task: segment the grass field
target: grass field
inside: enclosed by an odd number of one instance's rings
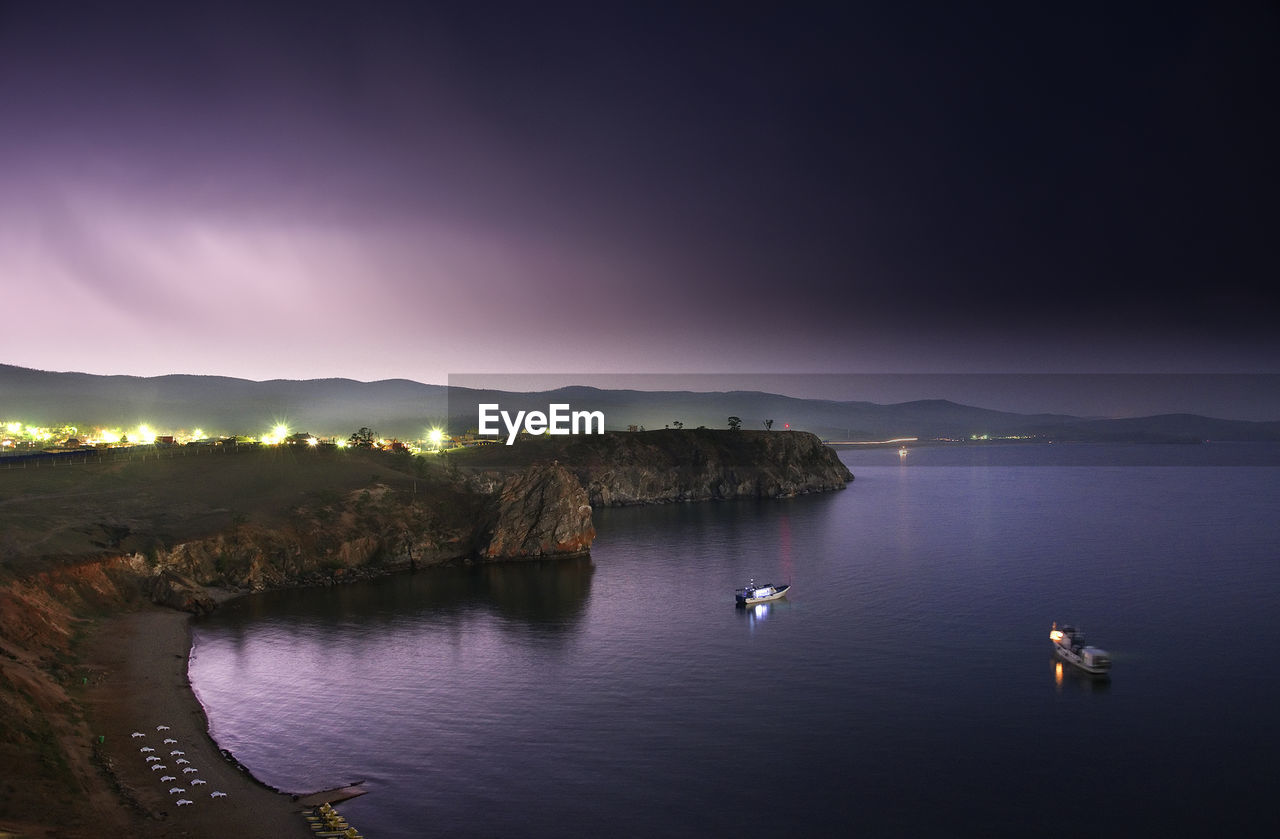
[[[242,452],[193,454],[179,449],[124,461],[0,470],[0,562],[12,571],[37,557],[74,556],[110,549],[138,551],[212,534],[242,522],[268,527],[288,522],[298,508],[331,504],[352,491],[381,483],[394,491],[430,495],[446,493],[444,469],[430,460],[359,449],[316,450],[279,447]]]

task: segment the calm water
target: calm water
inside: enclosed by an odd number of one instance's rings
[[[1018,446],[949,450],[843,452],[858,479],[844,492],[785,501],[684,505],[597,511],[598,540],[591,560],[429,571],[360,585],[248,598],[197,624],[191,674],[216,738],[266,782],[288,791],[310,791],[364,778],[371,793],[339,808],[368,837],[712,836],[761,829],[790,835],[1035,836],[1253,834],[1274,826],[1280,680],[1273,658],[1280,600],[1280,468],[1222,464],[1276,462],[1277,446],[1108,447]],[[1109,683],[1057,671],[1046,636],[1053,620],[1080,624],[1116,661]],[[749,611],[732,606],[732,590],[750,578],[794,583],[790,599]]]

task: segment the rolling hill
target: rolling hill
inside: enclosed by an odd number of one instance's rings
[[[410,440],[422,438],[430,427],[446,425],[453,434],[476,428],[478,403],[498,403],[504,411],[545,410],[550,403],[566,403],[576,410],[602,411],[609,430],[624,430],[633,425],[653,430],[680,422],[687,428],[724,428],[729,416],[741,417],[744,428],[762,429],[765,419],[773,419],[775,431],[789,425],[832,441],[872,441],[903,437],[967,439],[974,435],[1043,437],[1057,440],[1158,442],[1280,440],[1280,422],[1251,422],[1182,414],[1120,419],[999,411],[942,400],[922,400],[891,404],[797,398],[755,391],[702,392],[617,390],[577,387],[530,393],[454,388],[399,379],[369,382],[341,379],[253,381],[226,377],[184,375],[141,377],[41,371],[0,364],[0,420],[43,426],[64,425],[131,428],[146,422],[159,431],[202,428],[211,435],[260,435],[278,423],[321,436],[345,437],[364,425],[383,436]]]

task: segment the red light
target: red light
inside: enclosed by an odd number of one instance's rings
[[[789,430],[790,429],[790,425],[789,423],[785,423],[784,426],[784,428]]]

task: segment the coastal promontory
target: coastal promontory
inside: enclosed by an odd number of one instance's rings
[[[155,606],[205,614],[230,595],[290,587],[334,584],[441,564],[545,559],[586,554],[596,538],[591,509],[599,506],[745,498],[768,499],[841,489],[853,476],[815,436],[798,432],[709,431],[700,429],[608,434],[581,438],[535,438],[424,457],[368,450],[140,448],[109,459],[32,459],[18,469],[14,458],[0,477],[0,762],[24,769],[0,782],[0,824],[33,835],[150,834],[159,822],[144,793],[135,793],[112,738],[93,728],[107,710],[157,698],[148,693],[120,699],[125,670],[144,668],[109,637],[129,615],[178,614]],[[189,698],[178,667],[163,689]]]
[[[523,437],[510,447],[494,445],[449,454],[451,462],[474,471],[509,470],[539,460],[556,460],[578,477],[593,507],[749,498],[781,498],[843,489],[854,478],[833,450],[811,433],[796,431],[731,431],[704,429],[662,430],[570,437]]]

